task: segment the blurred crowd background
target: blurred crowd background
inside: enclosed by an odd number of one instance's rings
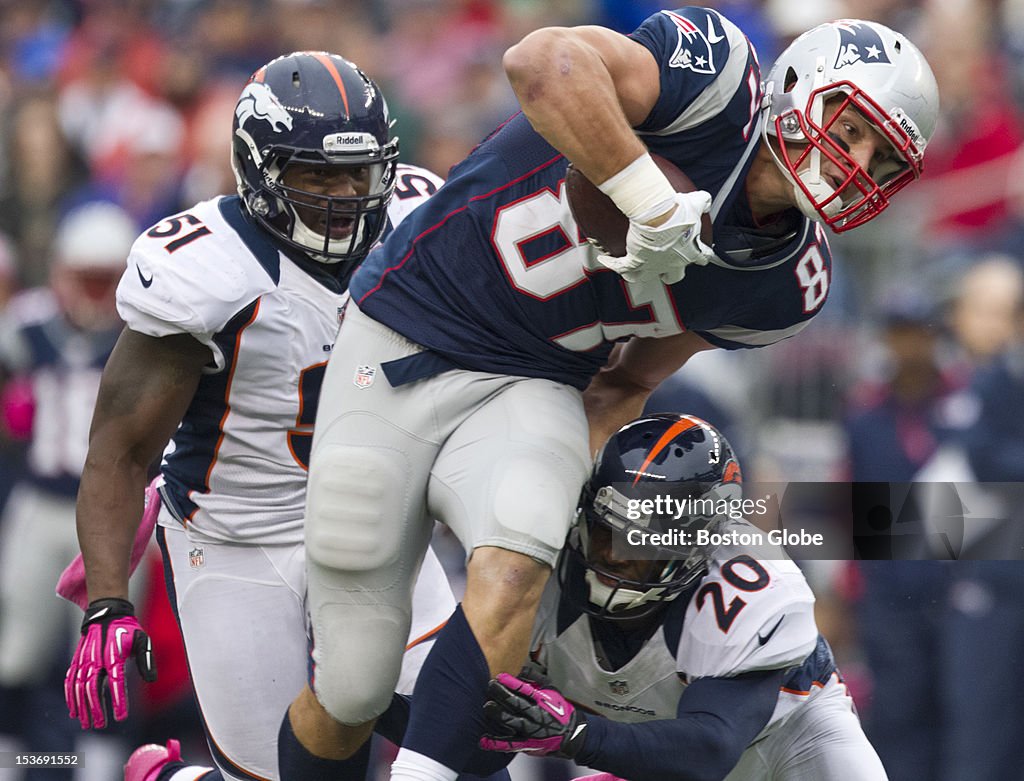
[[[529,31],[545,25],[604,24],[627,33],[661,4],[604,0],[0,0],[0,482],[0,505],[11,495],[0,525],[0,617],[23,614],[0,630],[0,750],[79,751],[86,759],[76,779],[113,780],[134,744],[181,738],[187,758],[202,759],[205,751],[172,616],[165,603],[158,556],[135,577],[142,619],[157,645],[160,682],[144,688],[133,680],[131,718],[105,733],[85,734],[66,715],[61,684],[81,613],[53,597],[52,583],[75,550],[73,499],[102,361],[119,328],[111,296],[133,236],[168,214],[235,188],[228,157],[233,104],[248,75],[274,56],[300,49],[330,50],[356,61],[383,88],[395,117],[404,160],[443,174],[517,107],[500,68],[502,51]],[[1003,489],[983,499],[1022,521],[1014,487],[1024,476],[1024,0],[723,0],[709,2],[749,34],[765,69],[794,35],[822,21],[843,17],[874,19],[902,31],[924,51],[938,78],[942,103],[939,127],[927,150],[925,174],[870,226],[832,239],[835,258],[829,304],[799,337],[762,351],[700,354],[652,398],[651,408],[699,413],[727,432],[752,479],[766,481],[994,481]],[[1024,702],[1008,678],[1024,661],[1024,561],[984,562],[805,563],[819,600],[820,625],[834,646],[869,731],[893,779],[976,781],[1024,779]],[[62,369],[22,346],[34,327],[66,350]],[[992,528],[991,534],[1020,560],[1022,522]],[[50,491],[51,504],[18,505],[20,480]],[[565,776],[565,767],[552,763],[517,770],[518,777]],[[457,575],[459,557],[442,533],[438,540]],[[35,773],[0,768],[0,778],[34,778]],[[40,648],[29,666],[18,662],[27,646]],[[39,605],[12,597],[32,590]],[[45,769],[49,781],[71,775]]]

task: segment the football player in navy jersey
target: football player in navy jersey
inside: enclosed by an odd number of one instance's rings
[[[427,544],[431,517],[449,524],[469,554],[465,600],[440,635],[417,683],[412,717],[391,778],[450,781],[466,761],[483,726],[477,717],[489,677],[521,667],[537,604],[564,537],[595,445],[638,414],[649,391],[699,350],[761,347],[796,334],[819,311],[829,293],[830,257],[825,233],[861,226],[883,210],[894,193],[918,176],[938,112],[936,82],[920,51],[903,36],[877,23],[847,20],[819,26],[792,42],[762,81],[756,56],[742,32],[715,10],[690,7],[653,15],[628,37],[600,27],[548,28],[532,33],[506,52],[503,64],[523,109],[452,170],[445,186],[387,238],[355,274],[338,344],[326,371],[311,462],[306,531],[311,612],[317,632],[315,694],[306,690],[293,706],[299,740],[311,746],[328,716],[345,725],[343,753],[356,750],[390,700],[409,620],[409,588]],[[570,161],[630,218],[624,258],[600,257],[581,235],[566,202],[564,179]],[[673,161],[701,189],[679,195],[652,161],[649,150]],[[702,213],[713,218],[713,248],[698,239]]]
[[[487,749],[566,757],[631,781],[884,781],[886,774],[861,726],[828,644],[817,632],[813,611],[814,598],[801,572],[778,545],[705,545],[692,543],[699,532],[762,538],[758,528],[719,509],[741,498],[741,471],[727,440],[708,422],[688,415],[654,414],[630,422],[604,445],[581,495],[576,521],[542,598],[531,644],[530,664],[520,677],[503,674],[489,684]],[[646,534],[680,532],[666,544],[639,544]],[[669,499],[691,509],[665,511]],[[643,549],[644,559],[629,555]]]
[[[139,525],[148,470],[169,440],[144,521],[156,524],[171,598],[184,638],[189,667],[216,769],[186,764],[175,741],[138,748],[125,767],[127,781],[278,778],[278,739],[282,715],[310,675],[308,622],[302,530],[307,463],[324,364],[332,350],[349,277],[373,245],[442,184],[438,176],[400,163],[386,103],[376,85],[350,61],[326,52],[298,52],[278,58],[258,70],[242,90],[234,112],[232,158],[239,194],[212,198],[157,223],[135,240],[117,290],[117,305],[125,324],[102,375],[77,506],[77,528],[84,564],[82,635],[64,683],[70,713],[85,729],[127,717],[125,663],[133,658],[146,678],[154,676],[154,652],[127,596],[134,533],[148,540],[152,526]],[[438,560],[429,558],[417,581],[416,612],[398,690],[409,690],[432,637],[456,604]],[[295,739],[286,731],[280,740],[286,765]],[[352,762],[365,773],[365,753]]]

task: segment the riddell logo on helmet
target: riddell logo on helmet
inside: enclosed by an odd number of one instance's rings
[[[323,149],[327,152],[332,152],[356,149],[370,151],[379,151],[379,145],[375,137],[368,133],[361,132],[334,133],[323,138]]]
[[[913,142],[913,145],[920,149],[923,145],[922,142],[921,131],[916,128],[913,123],[904,116],[900,115],[899,120],[899,126],[903,129]]]
[[[892,113],[893,119],[898,123],[898,127],[909,137],[911,141],[919,151],[923,151],[925,140],[916,125],[899,109],[894,109]]]

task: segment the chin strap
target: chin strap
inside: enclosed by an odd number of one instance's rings
[[[594,571],[589,569],[585,572],[585,579],[589,589],[589,598],[591,603],[598,606],[602,606],[613,613],[637,608],[649,602],[662,600],[663,588],[656,587],[643,591],[619,587],[615,588],[602,583]]]

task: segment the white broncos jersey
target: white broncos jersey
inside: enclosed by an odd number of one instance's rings
[[[212,539],[275,544],[302,542],[308,460],[321,382],[339,325],[339,316],[347,297],[346,288],[314,261],[298,262],[288,257],[245,215],[238,196],[220,196],[160,222],[135,241],[117,292],[118,311],[130,329],[155,337],[188,333],[210,348],[214,357],[175,435],[165,451],[162,466],[164,500],[174,516],[196,534]],[[396,176],[399,184],[388,210],[389,231],[444,182],[422,168],[399,164]]]
[[[626,664],[611,672],[597,661],[602,651],[593,634],[590,617],[559,603],[561,596],[556,577],[549,582],[535,625],[531,656],[566,697],[582,709],[623,723],[676,718],[679,700],[689,682],[703,677],[732,677],[743,673],[792,667],[766,731],[827,682],[836,668],[827,647],[819,638],[813,615],[814,597],[798,567],[776,546],[761,546],[756,550],[730,546],[716,550],[704,579],[670,605],[660,626]],[[749,532],[753,527],[738,522],[728,528]]]

